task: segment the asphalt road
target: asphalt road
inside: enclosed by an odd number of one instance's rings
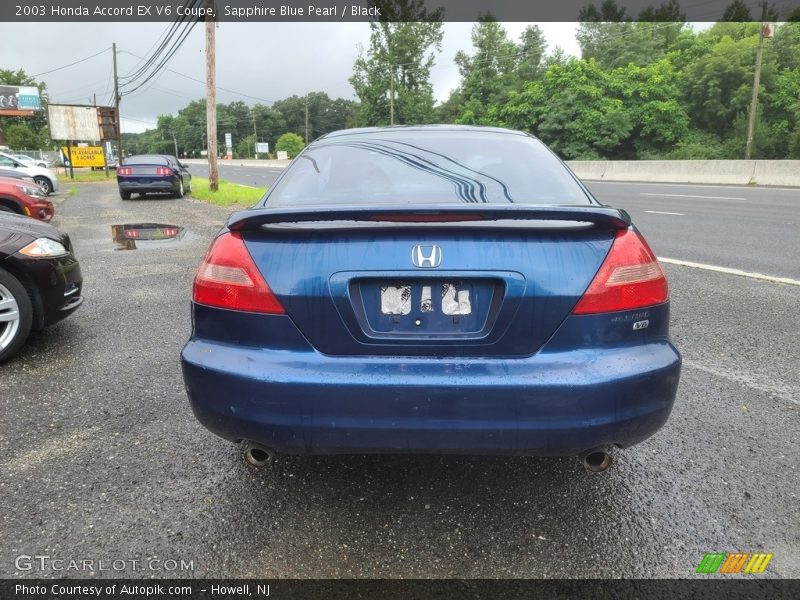
[[[123,572],[142,577],[170,575],[257,577],[692,577],[705,551],[765,551],[775,553],[765,576],[800,577],[800,371],[797,369],[800,287],[671,265],[665,265],[672,287],[673,339],[686,358],[676,406],[665,428],[645,443],[617,454],[612,469],[601,475],[587,475],[574,459],[504,458],[504,457],[283,457],[271,472],[249,471],[233,446],[207,432],[191,416],[178,367],[179,352],[189,333],[189,296],[194,270],[227,211],[188,200],[120,201],[113,186],[81,184],[73,197],[61,196],[55,224],[71,234],[86,277],[86,305],[66,321],[35,337],[18,357],[0,368],[0,577],[77,576],[81,573],[15,569],[17,555],[47,554],[54,558],[98,561],[159,559],[193,561],[193,571]],[[116,251],[111,239],[111,224],[156,221],[184,226],[189,231],[180,243],[151,250]],[[785,253],[796,243],[796,231],[753,219],[764,237],[754,266],[769,272],[792,274]],[[666,216],[641,217],[660,254],[688,250],[687,258],[714,257],[715,248],[667,245],[657,232],[682,229]],[[781,238],[781,231],[795,231],[795,240]],[[631,193],[653,187],[625,187]]]
[[[246,185],[265,188],[271,186],[284,169],[281,168],[265,167],[242,166],[234,162],[230,163],[222,160],[218,162],[218,166],[220,177],[229,181]],[[208,169],[206,165],[188,164],[190,172],[194,176],[208,177]]]

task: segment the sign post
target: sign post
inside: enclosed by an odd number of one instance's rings
[[[69,161],[70,178],[74,180],[74,166],[71,149],[72,149],[72,141],[68,139],[67,145],[68,163]]]
[[[226,154],[226,158],[229,160],[232,159],[233,150],[232,145],[232,133],[225,133]]]

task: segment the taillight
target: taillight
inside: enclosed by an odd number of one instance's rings
[[[170,168],[166,167],[157,167],[156,170],[156,175],[159,176],[168,176],[173,174],[173,172]]]
[[[117,170],[117,174],[120,175],[124,176],[128,176],[132,175],[132,168],[128,167],[118,167]]]
[[[573,314],[592,314],[628,310],[661,304],[669,299],[667,280],[654,254],[642,237],[632,229],[617,231],[611,248],[602,265],[582,297],[573,310]]]
[[[199,304],[232,310],[274,314],[286,314],[284,309],[259,272],[239,233],[229,232],[220,236],[214,241],[196,275],[193,288],[193,300]]]

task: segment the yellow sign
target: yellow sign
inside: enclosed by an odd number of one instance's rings
[[[105,161],[103,148],[99,146],[78,147],[74,146],[69,149],[71,152],[72,165],[74,168],[87,167],[105,167]],[[70,153],[67,147],[61,148],[65,165],[70,157]]]

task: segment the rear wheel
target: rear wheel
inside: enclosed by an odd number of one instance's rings
[[[129,192],[120,191],[120,196],[122,200],[130,200],[131,196],[131,193]]]
[[[28,337],[31,329],[33,312],[31,300],[25,288],[18,280],[5,270],[0,269],[0,364],[11,357],[22,345]]]
[[[51,181],[46,177],[42,176],[34,177],[34,181],[40,186],[45,189],[46,193],[49,194],[53,193],[53,185]]]
[[[182,179],[180,179],[178,189],[174,196],[177,198],[183,198],[185,194],[184,184]]]

